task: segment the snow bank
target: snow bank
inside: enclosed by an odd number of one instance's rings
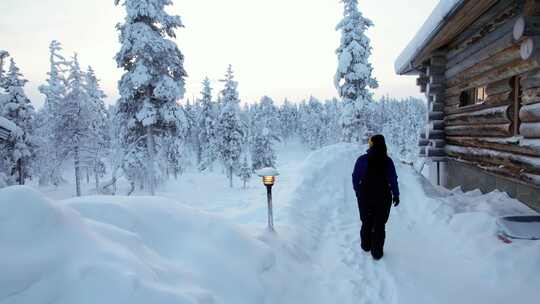
[[[440,27],[448,16],[464,1],[462,0],[440,0],[439,3],[423,25],[411,41],[402,52],[396,60],[395,65],[395,71],[397,74],[401,74],[405,73],[411,62],[418,53],[433,36],[436,35]]]
[[[52,203],[30,188],[17,186],[0,190],[0,266],[0,302],[5,303],[227,303],[263,303],[264,292],[260,276],[274,264],[274,255],[264,243],[250,237],[220,219],[185,207],[174,201],[152,197],[127,198],[123,197],[87,197]]]

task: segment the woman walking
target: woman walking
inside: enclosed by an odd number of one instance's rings
[[[385,231],[385,226],[388,220],[392,203],[397,207],[399,204],[399,190],[396,171],[394,163],[388,155],[384,135],[374,135],[369,141],[369,148],[366,154],[360,156],[356,162],[352,176],[353,186],[356,193],[359,211],[362,224],[360,235],[361,235],[361,246],[364,251],[369,252],[370,250],[374,259],[378,260],[382,258],[384,253]]]

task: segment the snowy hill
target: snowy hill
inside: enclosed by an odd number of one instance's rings
[[[503,303],[509,302],[532,303],[538,299],[540,260],[540,243],[522,241],[508,245],[496,240],[495,217],[505,212],[520,213],[533,212],[500,193],[487,194],[437,191],[427,195],[418,176],[409,167],[398,167],[403,197],[401,206],[393,210],[388,229],[387,256],[378,263],[362,252],[359,245],[359,221],[355,199],[350,187],[350,173],[354,160],[362,151],[355,145],[339,144],[313,152],[304,162],[284,162],[276,189],[276,236],[266,232],[263,186],[248,188],[246,201],[238,202],[224,192],[205,202],[190,203],[190,197],[210,197],[187,185],[168,185],[163,195],[176,198],[92,196],[53,202],[35,190],[25,187],[11,187],[0,190],[0,297],[0,303],[245,303]],[[208,182],[208,191],[220,186]],[[180,188],[183,193],[172,193]]]

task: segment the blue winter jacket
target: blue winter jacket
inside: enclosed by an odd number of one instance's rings
[[[356,162],[352,177],[353,188],[357,194],[361,194],[361,188],[360,186],[366,175],[368,163],[368,156],[371,152],[369,149],[367,153],[359,157]],[[386,178],[389,184],[389,187],[394,197],[399,197],[400,196],[397,178],[398,179],[394,163],[390,157],[387,158],[388,163],[386,173]]]

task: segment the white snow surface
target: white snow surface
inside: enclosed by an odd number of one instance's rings
[[[436,7],[417,33],[398,57],[395,62],[395,72],[398,74],[402,74],[417,54],[438,31],[440,25],[444,22],[447,17],[463,0],[440,0]]]
[[[267,167],[256,171],[256,173],[257,175],[262,177],[265,176],[279,176],[279,173],[275,168]]]
[[[429,187],[409,166],[397,165],[402,195],[401,205],[393,210],[387,229],[387,243],[383,260],[376,262],[360,249],[358,211],[350,180],[351,171],[357,157],[366,148],[341,143],[314,152],[300,162],[300,154],[292,151],[280,154],[280,178],[275,187],[274,209],[276,234],[266,232],[265,188],[255,178],[246,190],[228,188],[221,175],[187,173],[178,181],[172,181],[159,192],[162,197],[125,197],[91,196],[53,201],[32,188],[19,186],[0,189],[0,303],[146,303],[236,303],[310,303],[314,304],[341,303],[535,303],[539,297],[540,242],[522,241],[505,244],[496,238],[496,218],[503,215],[530,214],[534,212],[500,192],[490,193],[451,191]]]

